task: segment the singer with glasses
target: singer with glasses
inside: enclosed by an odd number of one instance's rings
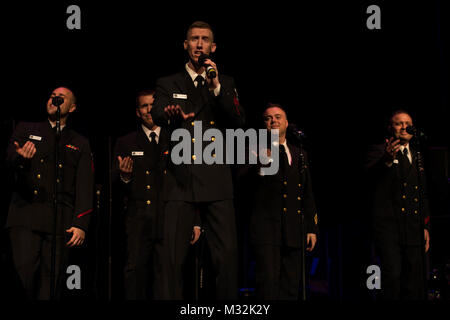
[[[381,285],[380,298],[388,300],[413,300],[426,299],[425,264],[426,253],[429,249],[430,237],[429,233],[430,215],[425,183],[425,173],[422,160],[417,145],[417,138],[413,135],[415,131],[411,115],[407,111],[399,110],[392,114],[388,128],[389,136],[383,144],[371,146],[367,154],[366,165],[370,185],[373,233],[377,255],[380,261],[381,279]]]
[[[9,231],[13,264],[23,287],[23,292],[28,299],[40,299],[60,298],[62,290],[69,249],[83,245],[85,240],[93,205],[93,192],[94,176],[91,149],[87,139],[69,128],[66,124],[69,115],[76,110],[77,105],[75,96],[69,88],[59,87],[52,92],[47,104],[48,120],[39,123],[19,122],[13,133],[7,151],[7,165],[11,174],[13,192],[6,225]],[[59,147],[55,148],[57,113],[58,105],[60,110],[60,124]],[[56,237],[54,256],[51,247],[54,233]],[[55,158],[55,150],[59,150],[59,157]],[[54,264],[53,282],[51,269]],[[56,219],[56,228],[54,230],[54,219]],[[52,281],[56,286],[51,289]],[[55,165],[55,159],[60,160]],[[54,209],[57,208],[56,218]]]
[[[206,241],[209,247],[216,278],[216,299],[237,299],[237,243],[231,171],[228,165],[216,163],[210,164],[202,163],[200,155],[195,153],[195,145],[200,144],[201,152],[211,142],[195,141],[194,134],[195,126],[201,126],[203,130],[217,128],[223,132],[227,128],[235,128],[242,127],[244,123],[244,111],[239,102],[233,78],[220,73],[214,60],[210,55],[216,51],[216,45],[211,27],[206,22],[196,21],[188,29],[183,46],[188,56],[188,61],[180,73],[158,79],[154,106],[151,112],[155,123],[171,130],[182,128],[188,131],[192,138],[191,152],[189,156],[191,162],[175,165],[170,159],[165,177],[165,221],[164,244],[169,255],[170,269],[165,270],[170,274],[171,286],[166,299],[183,299],[182,265],[186,259],[192,227],[196,214],[200,214]]]

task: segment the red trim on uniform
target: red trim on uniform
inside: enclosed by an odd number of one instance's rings
[[[425,219],[424,223],[425,223],[426,226],[428,224],[430,220],[430,216],[427,216]]]
[[[237,97],[235,96],[234,95],[233,101],[236,108],[236,111],[239,116],[240,114],[240,112],[238,106],[239,108],[239,101]]]
[[[82,213],[81,212],[78,216],[77,214],[77,218],[80,218],[85,215],[88,214],[94,210],[92,209],[86,211]]]
[[[91,161],[91,168],[93,174],[95,172],[94,163],[95,162]]]

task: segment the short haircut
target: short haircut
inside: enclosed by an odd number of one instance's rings
[[[389,119],[389,126],[392,125],[392,120],[396,115],[401,114],[406,114],[412,118],[411,113],[403,109],[399,109],[395,111],[391,114],[391,115]]]
[[[194,28],[207,29],[208,29],[211,31],[212,37],[211,41],[214,42],[214,33],[212,27],[207,23],[203,21],[196,21],[192,23],[187,30],[186,36],[186,40],[188,40],[190,31]]]
[[[265,113],[267,109],[272,108],[278,108],[284,111],[284,112],[286,116],[286,120],[288,117],[286,108],[284,108],[284,107],[280,105],[282,104],[272,102],[268,102],[265,108],[264,109],[262,114],[264,115],[264,113]]]
[[[136,107],[139,107],[139,98],[143,96],[153,95],[155,94],[155,90],[153,89],[145,89],[140,91],[139,91],[136,96]]]

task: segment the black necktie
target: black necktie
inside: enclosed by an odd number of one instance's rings
[[[150,135],[151,140],[150,142],[152,146],[156,146],[157,145],[156,138],[156,134],[155,132],[151,132]]]
[[[285,175],[286,175],[287,169],[289,167],[289,163],[287,153],[285,147],[285,146],[280,144],[279,147],[280,155],[279,159],[280,163],[280,169],[282,174]]]
[[[197,89],[202,89],[204,85],[204,78],[200,75],[198,75],[195,79],[195,80],[197,84]]]
[[[408,149],[405,147],[403,150],[403,154],[405,158],[405,160],[409,162],[410,163],[408,156]]]
[[[409,169],[411,164],[408,158],[408,149],[406,148],[404,148],[403,152],[398,152],[399,167],[401,176],[405,177],[408,173],[408,169]]]

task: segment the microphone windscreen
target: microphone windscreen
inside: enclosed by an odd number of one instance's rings
[[[200,65],[204,65],[206,59],[210,58],[209,57],[207,54],[203,53],[199,56],[198,61]]]
[[[56,96],[52,98],[52,104],[55,106],[59,106],[64,103],[64,98],[63,98],[59,96]]]
[[[406,128],[406,132],[409,134],[413,135],[415,134],[417,130],[416,127],[412,126],[407,126]]]

